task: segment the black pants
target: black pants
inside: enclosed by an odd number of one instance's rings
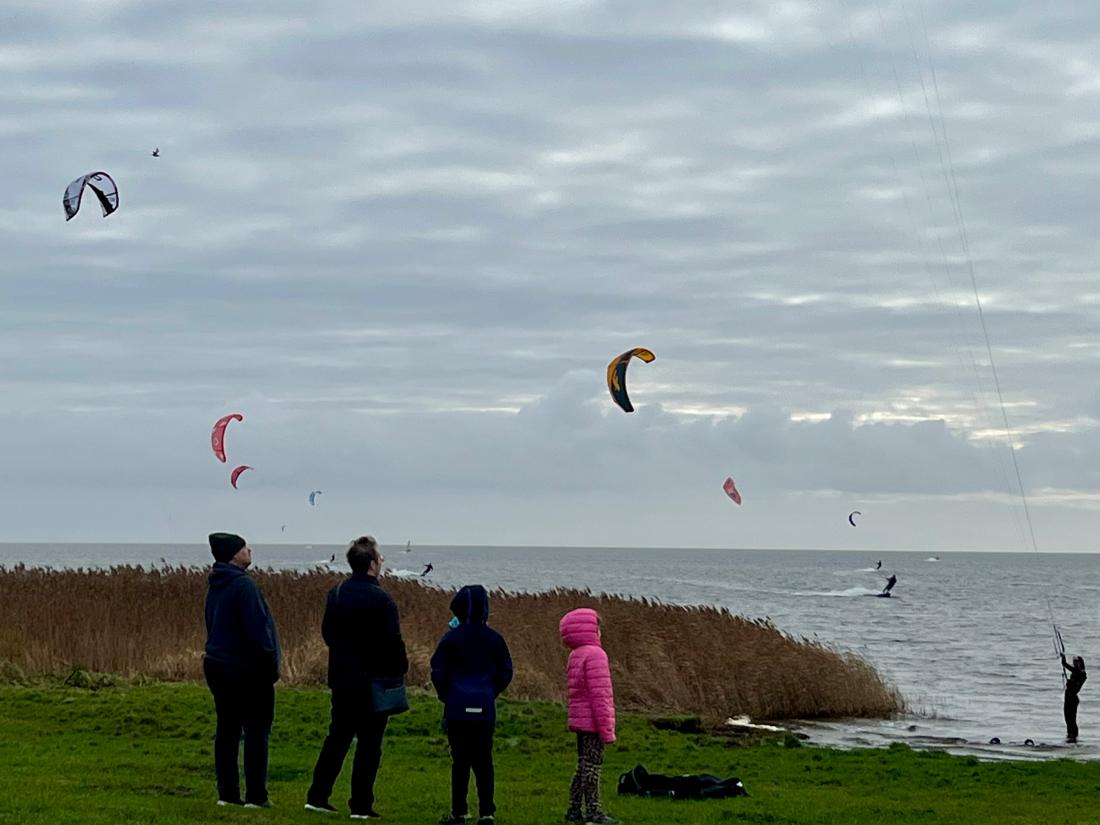
[[[465,817],[469,809],[467,804],[470,771],[474,773],[478,797],[480,817],[491,816],[495,813],[494,793],[495,781],[492,753],[495,722],[475,720],[447,720],[446,725],[452,761],[451,784],[452,797],[451,810],[452,816]]]
[[[217,720],[214,749],[215,767],[219,799],[233,802],[240,801],[238,758],[243,732],[244,746],[244,766],[246,789],[245,802],[260,804],[267,802],[268,743],[274,715],[275,695],[274,686],[269,680],[243,676],[219,669],[216,665],[204,660],[204,672],[207,683],[213,695]]]
[[[1067,728],[1067,740],[1072,741],[1076,741],[1079,733],[1077,722],[1077,711],[1079,703],[1079,697],[1067,693],[1064,700],[1064,715]]]
[[[316,764],[307,799],[310,803],[327,803],[354,737],[358,740],[353,762],[349,807],[352,813],[363,813],[374,807],[374,785],[381,759],[381,745],[388,716],[371,712],[370,695],[360,691],[333,691],[331,698],[331,720],[329,730]]]

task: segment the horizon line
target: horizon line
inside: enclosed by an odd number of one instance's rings
[[[1024,549],[876,549],[792,547],[775,548],[761,547],[671,546],[597,545],[564,544],[560,545],[495,544],[478,543],[474,544],[412,544],[413,548],[450,549],[586,550],[681,551],[758,552],[795,552],[884,554],[893,553],[914,553],[931,555],[973,553],[981,554],[994,553],[1052,555],[1098,555],[1100,550],[1069,550],[1055,551]],[[177,546],[206,548],[206,544],[201,542],[155,541],[0,541],[0,547],[9,546],[87,545],[92,546],[116,545],[121,546]],[[257,547],[346,547],[346,542],[334,543],[323,542],[312,544],[296,542],[260,542],[253,542]],[[405,547],[400,543],[379,543],[381,547]]]

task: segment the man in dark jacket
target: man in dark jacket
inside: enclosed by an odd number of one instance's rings
[[[331,690],[331,719],[329,731],[316,764],[306,803],[306,810],[334,812],[328,800],[354,737],[358,740],[353,765],[349,805],[352,819],[378,818],[374,808],[374,785],[381,758],[381,745],[388,715],[374,712],[371,696],[371,680],[401,678],[409,670],[405,646],[401,636],[398,611],[393,599],[379,586],[378,577],[384,559],[373,536],[363,536],[352,542],[346,554],[353,575],[329,592],[322,625],[322,635],[329,649],[328,683]]]
[[[465,822],[470,770],[474,771],[479,801],[479,825],[491,824],[495,812],[492,752],[496,714],[495,701],[512,680],[513,670],[509,650],[503,637],[487,625],[489,606],[487,591],[480,585],[464,586],[451,601],[451,609],[459,623],[443,636],[431,659],[431,677],[439,698],[444,704],[444,720],[452,757],[452,787],[451,815],[440,819],[441,825],[461,825]]]
[[[215,767],[220,805],[269,806],[267,786],[268,742],[274,714],[274,683],[279,679],[280,648],[274,620],[258,586],[246,572],[252,561],[252,550],[241,536],[228,533],[211,533],[208,540],[215,562],[209,575],[205,609],[207,636],[203,664],[205,677],[214,699],[217,721],[215,740]],[[243,730],[246,797],[240,798],[238,757]]]

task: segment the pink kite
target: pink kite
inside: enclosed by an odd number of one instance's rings
[[[240,465],[233,470],[230,478],[231,484],[234,489],[237,489],[237,482],[239,477],[244,471],[254,469],[248,465]]]
[[[225,431],[230,421],[235,420],[239,422],[243,420],[243,416],[238,413],[234,413],[222,417],[214,424],[211,436],[211,445],[216,457],[223,463],[227,461],[224,444]]]
[[[736,504],[741,505],[742,499],[740,494],[736,487],[732,478],[728,477],[723,484],[723,488],[725,492]]]

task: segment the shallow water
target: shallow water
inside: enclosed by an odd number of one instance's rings
[[[928,553],[666,549],[414,547],[407,555],[402,547],[385,548],[386,566],[397,575],[417,576],[429,560],[436,567],[428,579],[443,587],[478,582],[495,589],[540,590],[561,586],[656,597],[671,603],[720,605],[751,618],[768,617],[784,632],[838,645],[865,656],[904,693],[912,711],[896,719],[806,724],[802,729],[815,741],[843,746],[880,745],[896,741],[992,759],[1100,758],[1100,699],[1091,700],[1100,683],[1084,686],[1079,716],[1081,743],[1065,746],[1059,665],[1053,653],[1047,596],[1070,653],[1091,662],[1100,619],[1095,604],[1100,587],[1100,563],[1091,554],[940,553],[936,562]],[[67,567],[121,564],[209,564],[209,551],[202,545],[0,544],[0,565],[23,563]],[[342,555],[342,546],[256,545],[255,563],[280,569],[312,566]],[[891,572],[899,577],[893,599],[872,598]],[[994,735],[1005,745],[988,745]],[[872,569],[881,557],[882,571]]]

